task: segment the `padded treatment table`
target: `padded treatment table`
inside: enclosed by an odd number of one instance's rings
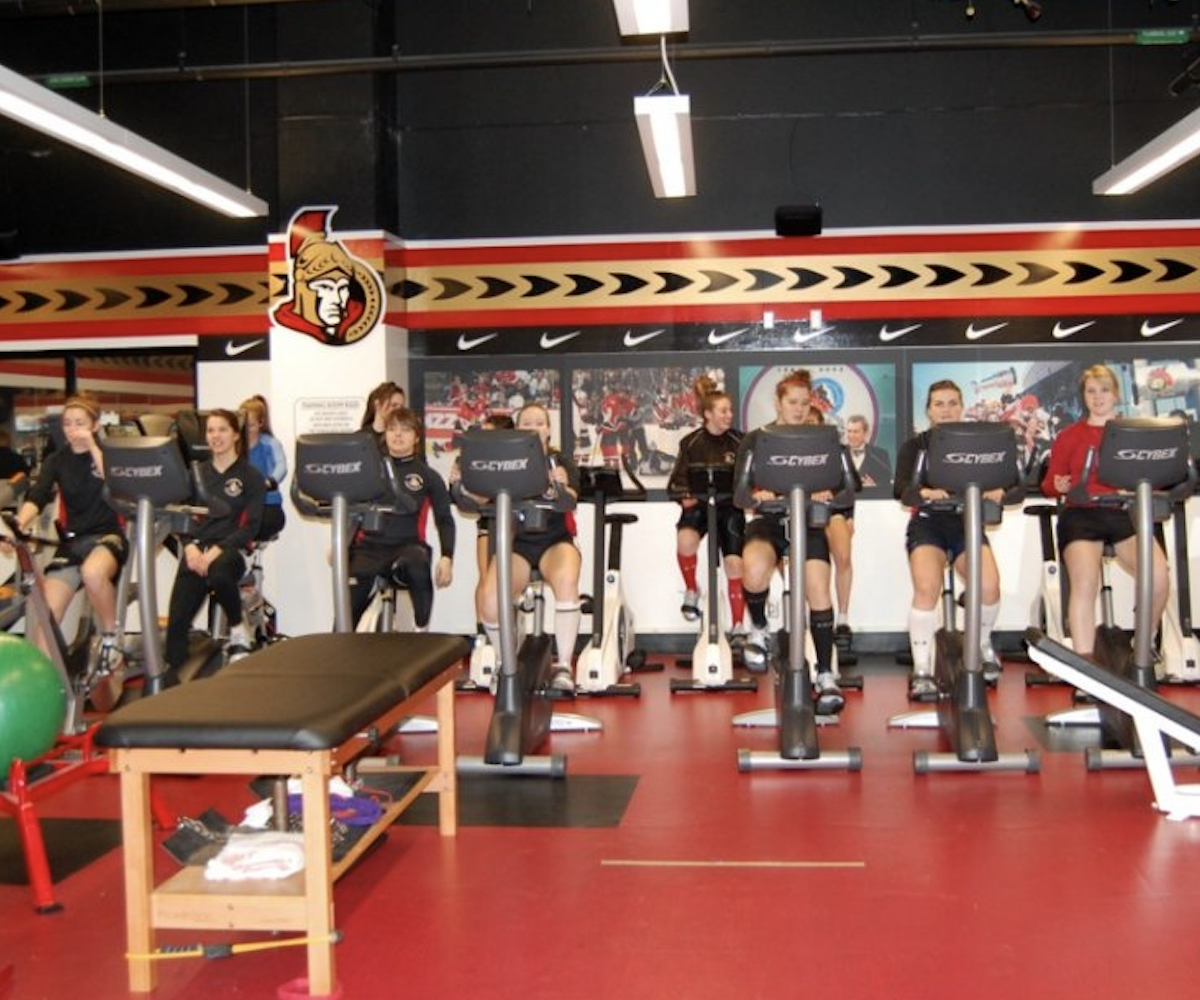
[[[453,685],[469,646],[460,636],[432,634],[350,634],[302,636],[275,644],[225,668],[214,677],[191,682],[121,708],[106,719],[97,735],[97,743],[110,749],[111,770],[120,775],[130,992],[149,992],[156,984],[154,953],[156,928],[301,931],[307,940],[308,986],[311,995],[331,994],[336,987],[332,885],[421,792],[438,793],[440,834],[453,837],[457,825]],[[284,880],[206,881],[203,867],[187,867],[156,887],[149,791],[151,774],[228,774],[300,776],[302,788],[305,869]],[[332,860],[328,781],[385,738],[421,703],[435,694],[438,725],[436,765],[387,769],[418,773],[418,779],[336,865]]]

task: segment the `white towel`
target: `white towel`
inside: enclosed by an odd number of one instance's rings
[[[205,878],[214,881],[238,881],[254,879],[283,879],[303,869],[305,864],[303,845],[303,834],[270,831],[258,833],[233,833],[218,855],[208,861],[205,870]]]

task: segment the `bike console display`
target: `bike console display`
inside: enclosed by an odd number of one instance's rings
[[[801,488],[810,493],[828,490],[835,491],[842,487],[845,474],[837,428],[831,425],[780,425],[759,430],[754,452],[754,483],[756,487],[785,495],[795,488]]]
[[[189,502],[193,494],[193,481],[179,445],[174,437],[129,437],[106,441],[103,448],[107,490],[114,500],[135,503],[140,499],[147,499],[158,507]]]
[[[726,464],[689,464],[686,471],[688,490],[691,495],[700,498],[707,496],[710,491],[718,498],[732,497],[734,485],[734,466]]]
[[[461,437],[461,470],[463,487],[472,494],[493,498],[503,491],[517,500],[541,497],[550,486],[546,455],[539,437],[535,431],[519,430],[490,430],[472,429]]]
[[[1101,482],[1120,490],[1135,490],[1139,482],[1148,482],[1152,489],[1161,490],[1171,488],[1188,481],[1190,456],[1188,427],[1185,421],[1172,418],[1121,418],[1110,421],[1105,427],[1098,453],[1097,475]]]
[[[966,493],[968,486],[975,485],[983,492],[999,489],[1007,490],[1017,484],[1020,479],[1016,436],[1008,423],[954,422],[931,427],[927,455],[926,481],[929,486],[939,488],[960,496]]]
[[[387,491],[387,481],[383,467],[383,458],[374,434],[369,432],[301,434],[296,441],[296,487],[307,497],[319,503],[329,503],[338,495],[350,503],[366,503],[379,500]]]

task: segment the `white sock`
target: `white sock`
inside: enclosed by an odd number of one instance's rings
[[[492,647],[496,650],[498,656],[500,651],[500,633],[498,623],[481,622],[482,627],[487,638]]]
[[[913,662],[913,670],[914,674],[933,675],[933,648],[934,638],[937,628],[937,609],[923,610],[910,607],[908,623],[910,646]]]
[[[995,654],[992,643],[992,633],[999,614],[1000,603],[996,602],[992,604],[982,604],[981,609],[981,652],[983,661],[998,660]]]
[[[577,603],[555,603],[554,631],[557,656],[555,662],[569,667],[573,659],[581,618],[581,605]]]

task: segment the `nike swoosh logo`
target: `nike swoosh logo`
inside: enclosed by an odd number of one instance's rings
[[[992,326],[976,329],[973,324],[969,324],[966,334],[966,338],[970,341],[979,340],[1007,326],[1008,322],[1003,322]]]
[[[1060,322],[1056,322],[1051,335],[1056,339],[1065,339],[1095,324],[1095,321],[1090,321],[1070,326],[1065,326]]]
[[[811,330],[805,333],[796,332],[793,336],[793,343],[797,345],[803,344],[819,337],[830,331],[830,327],[822,326],[814,330]]]
[[[1143,321],[1140,330],[1142,338],[1151,338],[1164,331],[1174,327],[1183,322],[1182,318],[1162,323],[1153,324],[1149,320]]]
[[[881,329],[879,335],[880,341],[886,343],[894,341],[920,328],[921,324],[916,324],[892,330],[885,324]]]
[[[541,334],[540,345],[542,349],[550,349],[568,341],[580,335],[581,330],[570,333],[553,337],[546,333]]]
[[[236,357],[251,350],[265,342],[265,338],[260,338],[243,344],[237,345],[230,341],[226,341],[224,352],[227,357]]]
[[[635,347],[660,335],[665,332],[664,328],[650,332],[638,335],[634,335],[632,332],[627,330],[624,336],[624,345],[630,348]]]
[[[468,351],[497,337],[498,333],[490,333],[479,337],[469,338],[462,334],[458,337],[457,348],[461,351]]]
[[[713,346],[718,346],[735,338],[747,332],[751,328],[747,327],[721,334],[718,334],[715,329],[710,331],[708,338],[708,343]]]

